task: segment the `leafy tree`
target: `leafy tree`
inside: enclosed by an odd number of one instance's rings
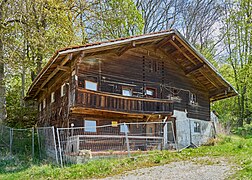
[[[128,36],[134,35],[141,34],[143,29],[143,20],[133,1],[131,0],[101,0],[93,6],[93,12],[91,15],[91,20],[88,25],[88,32],[93,40],[98,40],[111,39]]]
[[[230,65],[232,73],[233,80],[235,87],[239,93],[239,95],[235,100],[234,106],[237,114],[238,120],[237,125],[242,127],[245,119],[246,123],[250,123],[252,115],[251,106],[252,102],[251,97],[251,89],[252,77],[251,73],[252,61],[252,22],[251,18],[252,10],[252,2],[249,0],[237,0],[226,5],[226,10],[225,12],[226,16],[225,27],[223,30],[226,35],[225,38],[225,45],[227,53],[226,58],[226,63]]]

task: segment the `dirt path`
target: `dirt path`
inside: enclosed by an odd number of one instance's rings
[[[213,160],[208,158],[203,158],[199,159],[195,159],[191,161],[172,162],[172,163],[160,166],[153,167],[140,169],[128,172],[124,174],[111,177],[108,177],[102,180],[139,180],[170,180],[168,179],[177,180],[223,180],[227,178],[234,173],[233,166],[229,164],[224,160],[217,159]]]

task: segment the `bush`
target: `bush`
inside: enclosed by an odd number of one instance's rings
[[[229,136],[223,136],[225,137],[220,137],[220,141],[219,139],[220,144],[232,143],[230,142],[232,142],[232,138]]]
[[[252,124],[246,124],[242,127],[234,128],[232,131],[234,134],[242,136],[246,138],[252,138]]]

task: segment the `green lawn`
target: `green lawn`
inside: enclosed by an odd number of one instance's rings
[[[227,159],[228,162],[236,166],[237,171],[231,179],[252,179],[252,139],[246,139],[235,136],[230,137],[221,137],[215,146],[204,146],[193,149],[186,149],[179,153],[175,152],[165,151],[160,152],[158,151],[151,152],[146,156],[136,158],[114,159],[108,159],[89,161],[91,162],[81,165],[73,165],[68,167],[60,168],[52,165],[44,164],[35,165],[31,161],[17,160],[17,158],[0,158],[0,179],[50,179],[74,179],[97,178],[122,173],[122,172],[138,168],[165,164],[174,161],[187,160],[194,159],[198,157],[208,157],[217,158],[221,157]]]

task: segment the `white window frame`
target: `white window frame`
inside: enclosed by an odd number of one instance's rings
[[[46,98],[44,98],[43,101],[43,109],[45,109],[46,105]]]
[[[194,133],[199,134],[201,133],[201,123],[196,121],[194,121],[193,126],[193,131]]]
[[[84,120],[84,128],[85,126],[84,131],[87,132],[97,132],[97,127],[96,129],[97,123],[95,120]],[[90,124],[91,122],[92,126],[88,126],[88,124]]]
[[[91,81],[87,80],[85,80],[85,89],[95,91],[97,91],[98,87],[98,83],[96,82]],[[91,87],[88,87],[88,86],[89,82],[91,86],[95,86],[95,88]]]
[[[155,97],[156,95],[156,89],[147,87],[145,91],[145,95],[151,97]]]
[[[61,97],[63,97],[66,93],[66,85],[65,82],[62,86],[61,84]]]
[[[52,92],[51,95],[51,103],[55,102],[55,92]]]
[[[189,100],[190,104],[197,105],[197,98],[196,94],[192,93],[190,93],[189,98]]]
[[[146,95],[150,96],[154,96],[154,92],[155,94],[154,90],[148,89],[146,91]]]
[[[129,97],[133,95],[133,91],[132,88],[127,87],[123,87],[122,90],[122,95],[124,96],[128,96]],[[125,92],[125,91],[129,92],[127,95]]]
[[[120,124],[120,133],[127,133],[125,132],[129,133],[129,128],[127,124]]]

